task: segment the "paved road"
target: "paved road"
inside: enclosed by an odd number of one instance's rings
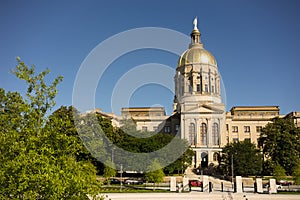
[[[224,193],[219,192],[209,193],[192,192],[190,193],[113,193],[103,194],[106,196],[105,200],[201,200],[247,200],[260,200],[264,199],[271,200],[298,200],[300,199],[300,195],[288,195],[270,194],[272,195],[266,194],[246,194],[246,197],[244,197],[244,194],[240,194]]]

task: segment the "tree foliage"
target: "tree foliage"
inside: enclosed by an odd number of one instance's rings
[[[231,172],[232,160],[233,162],[234,176],[241,175],[239,176],[257,175],[261,173],[262,167],[262,156],[260,152],[256,147],[255,144],[254,144],[247,140],[244,140],[246,141],[231,143],[227,144],[222,150],[222,154],[220,160],[220,168],[222,169],[223,173],[228,175],[232,175]]]
[[[259,140],[260,145],[263,149],[264,154],[267,159],[271,159],[275,163],[277,163],[283,167],[286,171],[288,175],[291,175],[294,168],[300,160],[300,128],[295,127],[293,120],[288,118],[285,119],[281,118],[274,118],[272,122],[265,126],[262,130]]]
[[[154,152],[161,149],[167,145],[172,141],[176,144],[170,152],[166,152],[163,156],[167,156],[172,155],[174,151],[181,149],[187,149],[179,158],[174,159],[175,161],[166,167],[165,167],[164,171],[168,174],[183,171],[191,164],[194,153],[188,146],[189,146],[186,140],[183,140],[174,136],[170,134],[162,133],[157,133],[142,131],[137,130],[134,121],[130,120],[123,121],[124,125],[120,128],[112,128],[111,123],[108,119],[98,116],[99,122],[108,139],[115,145],[120,148],[126,151],[136,153],[149,153]],[[126,156],[126,160],[123,159],[123,157],[118,150],[114,151],[115,156],[116,164],[123,162],[123,163],[128,162],[127,166],[132,165],[134,169],[146,169],[150,165],[149,161],[153,160],[153,157],[147,157],[147,154],[145,154],[145,161],[138,160],[134,157]],[[160,159],[168,159],[160,156],[159,160]],[[134,170],[128,168],[124,170]],[[111,150],[107,150],[107,152],[111,152]],[[107,148],[112,148],[108,146]],[[117,159],[119,158],[123,160]]]
[[[104,168],[103,176],[107,179],[113,177],[115,177],[117,173],[117,171],[116,171],[114,163],[110,163],[110,165],[105,165]],[[112,161],[108,161],[106,162],[110,162]],[[111,166],[113,167],[110,167]]]
[[[82,152],[84,152],[83,147],[75,133],[71,117],[65,113],[66,108],[62,108],[48,117],[46,115],[55,104],[54,98],[57,92],[56,86],[62,80],[61,76],[57,78],[48,86],[43,78],[49,73],[49,69],[36,75],[34,66],[29,68],[18,58],[18,64],[16,68],[13,72],[17,77],[25,81],[28,87],[26,101],[18,92],[6,92],[0,88],[0,147],[1,151],[0,158],[0,199],[86,199],[88,194],[96,194],[99,185],[96,180],[96,172],[95,168],[89,160],[85,159],[79,160],[78,155]]]
[[[300,185],[300,163],[298,163],[294,168],[293,173],[294,174],[292,174],[294,178],[294,182],[295,184]]]
[[[276,180],[281,180],[285,178],[286,176],[286,172],[284,168],[279,164],[276,164],[273,169],[273,175]]]
[[[145,179],[146,181],[154,183],[154,188],[152,189],[155,189],[155,185],[156,183],[160,183],[163,182],[163,179],[165,175],[160,164],[156,158],[150,166],[149,165],[149,170],[147,171],[150,171],[145,174]],[[156,170],[157,169],[159,170]]]

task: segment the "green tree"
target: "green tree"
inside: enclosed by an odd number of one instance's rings
[[[45,83],[44,78],[49,73],[49,69],[36,75],[35,74],[34,66],[29,68],[18,58],[18,64],[16,68],[13,72],[17,77],[25,81],[28,85],[27,94],[27,100],[24,100],[18,92],[6,92],[0,88],[0,147],[1,151],[0,160],[0,199],[87,199],[88,194],[93,195],[97,193],[97,189],[99,185],[96,180],[96,171],[92,163],[87,160],[78,161],[76,158],[76,152],[80,152],[78,141],[74,135],[74,130],[70,131],[70,127],[60,115],[55,114],[48,117],[46,115],[55,104],[54,98],[57,92],[56,86],[61,81],[61,77],[56,78],[49,86]]]
[[[220,167],[224,174],[231,174],[232,160],[233,162],[234,176],[238,175],[243,176],[253,175],[257,175],[261,173],[262,165],[262,156],[260,152],[256,147],[255,144],[254,144],[247,140],[244,140],[246,141],[231,143],[227,144],[226,146],[222,148],[222,154],[220,160]]]
[[[154,189],[155,191],[155,185],[156,183],[160,183],[163,182],[163,179],[165,175],[161,166],[157,159],[154,159],[153,163],[149,166],[149,173],[148,171],[145,175],[145,179],[146,181],[154,183],[153,191]]]
[[[293,171],[293,175],[294,181],[295,184],[300,185],[300,163],[298,163],[295,167]]]
[[[285,119],[281,118],[274,118],[271,123],[270,123],[263,128],[259,140],[259,145],[263,148],[263,152],[266,158],[271,160],[275,163],[280,164],[286,171],[288,175],[291,175],[294,168],[300,160],[300,128],[295,127],[293,120],[288,118]]]
[[[275,179],[279,181],[280,180],[284,179],[286,175],[286,171],[285,170],[280,164],[276,164],[274,167],[273,171],[273,175]]]
[[[116,176],[117,172],[115,168],[115,167],[114,163],[111,163],[111,161],[108,161],[106,162],[110,162],[106,164],[108,165],[104,165],[104,168],[103,175],[106,179],[106,180],[110,185],[109,178],[114,177]]]
[[[192,164],[192,159],[196,153],[189,147],[183,155],[181,156],[175,161],[171,164],[167,166],[164,168],[164,172],[167,174],[169,174],[178,173],[176,174],[184,173],[184,172],[187,168],[188,167]]]

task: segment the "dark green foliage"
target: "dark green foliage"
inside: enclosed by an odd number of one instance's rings
[[[282,180],[286,177],[286,173],[285,169],[280,165],[278,164],[274,166],[273,171],[273,175],[276,180]]]
[[[145,174],[145,180],[148,182],[154,183],[153,191],[154,189],[155,191],[155,184],[158,183],[163,182],[163,179],[165,175],[162,169],[162,167],[156,158],[151,165],[149,167],[148,171],[150,171]]]
[[[271,159],[273,163],[277,163],[283,167],[288,175],[291,175],[295,166],[297,165],[300,160],[300,128],[296,128],[292,119],[273,118],[273,123],[270,123],[265,127],[262,130],[260,138],[260,144],[263,149],[264,154],[267,159]]]
[[[28,68],[18,57],[18,64],[14,73],[19,78],[25,81],[28,85],[27,96],[27,100],[24,100],[21,95],[15,92],[6,92],[0,88],[0,148],[1,152],[0,157],[0,199],[87,199],[87,194],[96,194],[99,185],[96,180],[96,169],[88,159],[78,159],[78,155],[85,152],[82,145],[75,132],[71,117],[68,113],[70,109],[63,107],[48,117],[45,115],[55,104],[54,98],[57,92],[56,85],[60,82],[62,78],[58,76],[48,87],[44,81],[45,76],[49,73],[49,70],[44,71],[37,75],[35,75],[34,67]]]
[[[240,175],[239,176],[257,175],[261,173],[262,167],[262,156],[260,152],[256,147],[255,144],[254,144],[247,140],[244,141],[234,143],[230,143],[223,147],[220,162],[220,168],[222,169],[223,173],[228,175],[232,175],[231,173],[232,159],[233,161],[234,176]]]
[[[174,159],[176,161],[171,164],[167,166],[164,170],[167,174],[176,173],[183,171],[191,164],[194,153],[189,147],[188,149],[188,143],[184,140],[182,140],[170,134],[156,133],[136,130],[135,123],[131,120],[123,121],[124,125],[120,128],[113,128],[109,120],[102,117],[98,115],[98,120],[101,127],[103,131],[107,137],[113,144],[122,149],[129,152],[135,153],[149,153],[157,151],[161,149],[167,145],[172,141],[176,144],[170,151],[180,151],[180,149],[186,149],[184,154],[179,157]],[[135,157],[120,155],[121,153],[117,150],[114,151],[116,164],[127,162],[129,167],[131,165],[137,168],[142,168],[140,169],[150,168],[146,165],[150,165],[149,160],[150,162],[153,158],[148,158],[146,154],[145,155],[145,161],[135,159]],[[172,152],[166,152],[163,155],[167,156],[172,155]],[[107,152],[110,153],[112,151],[110,146],[107,146]],[[168,158],[161,157],[162,153],[158,158],[163,160]],[[132,170],[130,169],[124,169],[127,170]],[[126,157],[126,159],[122,158]],[[119,158],[123,160],[117,159]]]
[[[294,180],[295,184],[300,185],[300,163],[298,163],[295,167],[293,171],[293,174],[292,175],[294,176]]]
[[[174,162],[173,163],[169,165],[164,168],[164,172],[167,174],[176,174],[174,173],[180,174],[184,173],[184,172],[187,168],[189,166],[192,164],[192,159],[195,154],[195,152],[190,148],[188,148],[185,153]]]

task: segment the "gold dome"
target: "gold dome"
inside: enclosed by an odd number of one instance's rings
[[[185,51],[180,57],[178,61],[177,67],[186,66],[184,65],[192,64],[196,64],[196,63],[200,64],[204,64],[217,65],[217,63],[214,57],[211,53],[200,46],[196,46],[196,45],[191,48]]]

